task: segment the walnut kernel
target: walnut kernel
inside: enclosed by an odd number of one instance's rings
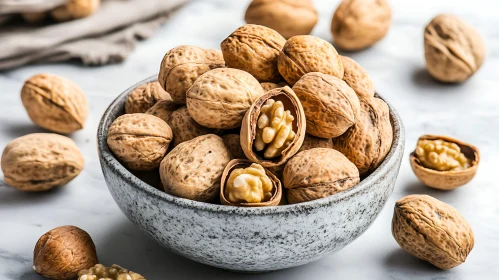
[[[265,169],[259,164],[254,163],[249,167],[236,169],[232,171],[228,179],[225,191],[225,196],[230,202],[235,203],[245,202],[248,203],[257,203],[270,200],[272,193],[273,184],[266,174]]]
[[[143,276],[137,273],[128,270],[118,265],[114,264],[110,267],[106,267],[101,264],[96,264],[95,266],[88,269],[81,270],[78,274],[79,277],[78,280],[146,280]]]
[[[467,158],[461,151],[459,147],[456,143],[447,142],[439,139],[440,140],[420,140],[415,151],[416,154],[422,165],[428,168],[440,171],[461,170],[468,168],[471,164],[471,160]]]

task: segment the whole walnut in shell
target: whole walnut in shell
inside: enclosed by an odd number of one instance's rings
[[[148,114],[137,113],[135,114],[126,114],[119,117],[113,122],[109,128],[107,139],[107,143],[110,149],[116,156],[121,161],[130,169],[135,170],[151,170],[158,168],[168,149],[169,145],[172,140],[172,131],[169,125],[159,118]]]
[[[224,59],[226,63],[227,67],[239,69],[248,72],[261,82],[277,82],[282,79],[277,68],[277,62],[279,54],[287,40],[277,32],[264,26],[258,25],[248,24],[239,28],[230,35],[221,43],[221,47]]]
[[[233,159],[246,159],[244,152],[241,147],[240,140],[240,135],[238,134],[227,134],[222,136],[225,145],[230,152]]]
[[[311,72],[319,72],[337,77],[342,79],[344,74],[343,64],[335,48],[328,42],[320,38],[308,35],[302,35],[290,38],[286,43],[278,58],[278,69],[283,78],[292,86],[304,75]]]
[[[39,126],[45,129],[64,134],[72,133],[83,128],[88,114],[88,107],[86,98],[82,89],[72,81],[55,75],[47,74],[39,74],[32,77],[26,81],[21,91],[21,96],[22,102],[31,120]]]
[[[391,23],[392,12],[387,0],[343,0],[336,10],[332,19],[331,30],[335,45],[342,49],[350,51],[357,51],[372,46],[386,35],[390,27]]]
[[[79,271],[93,266],[98,263],[98,260],[94,243],[87,232],[75,226],[62,226],[51,230],[40,237],[34,249],[33,266],[34,270],[39,274],[47,278],[61,280],[71,279],[77,276]]]
[[[318,20],[318,14],[314,7],[312,0],[303,0],[299,1],[293,0],[253,0],[247,9],[245,15],[245,22],[252,24],[256,24],[266,26],[275,30],[286,38],[289,38],[296,35],[306,35],[311,33]]]
[[[344,81],[333,76],[316,72],[306,74],[293,86],[293,90],[299,98],[305,113],[307,124],[307,133],[320,138],[332,138],[340,136],[350,127],[355,124],[359,117],[360,107],[359,99],[353,89],[348,86]]]
[[[139,86],[132,91],[128,97],[125,104],[125,114],[140,113],[144,113],[148,110],[160,100],[171,100],[170,95],[160,86],[158,82],[151,82]]]
[[[172,101],[170,100],[160,100],[155,104],[148,110],[144,113],[149,114],[155,116],[161,119],[167,123],[170,124],[170,120],[173,113],[174,112],[181,107],[183,106]]]
[[[217,50],[208,50],[193,46],[184,45],[184,46],[175,47],[166,53],[161,63],[158,79],[161,86],[170,94],[172,99],[177,103],[182,104],[186,104],[186,93],[199,76],[213,69],[218,68],[225,67],[225,63],[221,51]]]
[[[365,69],[360,66],[357,62],[350,58],[345,56],[339,56],[341,57],[344,69],[344,74],[343,79],[355,92],[359,97],[369,98],[375,96],[375,91],[373,83]]]
[[[87,17],[91,15],[99,8],[100,4],[100,0],[68,0],[65,4],[51,11],[51,15],[54,20],[61,22],[76,19],[83,18]]]
[[[194,83],[187,93],[187,107],[192,118],[201,125],[209,128],[228,129],[236,128],[240,126],[246,112],[255,100],[264,94],[263,89],[259,83],[253,76],[246,72],[241,70],[229,68],[222,68],[209,71],[199,77]]]
[[[473,75],[481,66],[484,60],[486,51],[483,38],[475,28],[453,15],[439,15],[432,20],[425,28],[424,41],[426,64],[428,71],[432,77],[441,82],[456,83],[465,81]]]
[[[173,145],[174,147],[183,142],[191,140],[199,136],[209,134],[215,134],[219,132],[217,130],[204,127],[198,124],[190,115],[186,107],[184,106],[175,111],[171,116],[170,125],[172,129],[173,135]]]
[[[393,140],[393,132],[389,115],[389,108],[387,104],[380,99],[372,97],[368,99],[360,98],[360,103],[361,107],[359,119],[352,127],[339,137],[333,139],[334,144],[334,148],[342,153],[351,161],[356,165],[359,170],[361,176],[366,176],[377,168],[382,162],[390,150]]]
[[[334,145],[332,139],[328,138],[320,138],[312,136],[313,135],[306,134],[302,145],[299,150],[299,152],[312,149],[315,148],[328,148],[333,149]]]
[[[303,151],[297,154],[286,163],[283,174],[283,184],[287,191],[287,201],[291,204],[309,201],[323,198],[348,189],[356,185],[360,180],[358,171],[355,165],[339,152],[333,149],[325,148],[315,148],[309,150]]]
[[[160,171],[161,180],[166,192],[176,196],[198,201],[207,202],[212,201],[218,196],[220,189],[220,181],[225,167],[231,159],[230,151],[225,147],[223,140],[218,136],[211,134],[207,134],[182,143],[175,147],[161,162]]]
[[[265,92],[267,92],[273,89],[286,86],[290,86],[288,84],[284,82],[280,82],[276,84],[277,83],[268,82],[265,82],[261,83],[261,85]]]
[[[12,140],[4,149],[1,160],[1,167],[4,174],[4,179],[5,183],[24,191],[45,191],[55,187],[65,185],[73,179],[80,173],[84,166],[84,159],[79,149],[74,142],[69,138],[61,135],[48,133],[36,133],[23,136]]]
[[[474,246],[474,235],[470,226],[460,213],[453,207],[430,196],[426,195],[409,195],[396,202],[394,212],[392,223],[392,234],[399,245],[406,251],[412,255],[428,262],[441,269],[450,269],[463,263]]]

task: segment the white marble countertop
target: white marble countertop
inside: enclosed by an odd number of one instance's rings
[[[181,44],[191,44],[216,49],[224,38],[243,23],[243,16],[248,0],[198,0],[190,3],[173,16],[155,37],[138,45],[137,49],[127,61],[121,64],[97,68],[89,68],[68,64],[30,66],[0,74],[0,145],[2,149],[13,138],[41,130],[32,124],[24,110],[19,97],[23,81],[39,71],[62,75],[73,80],[83,87],[89,99],[90,113],[86,128],[72,135],[87,159],[84,171],[67,186],[56,191],[39,194],[23,193],[7,186],[0,180],[0,280],[43,279],[32,271],[32,252],[37,239],[45,232],[55,227],[68,224],[79,226],[89,232],[96,244],[101,262],[108,264],[116,263],[141,273],[151,279],[341,279],[499,279],[499,190],[497,183],[499,160],[499,66],[499,31],[498,2],[483,0],[419,0],[391,1],[394,12],[393,24],[387,37],[373,48],[350,55],[367,69],[375,83],[377,89],[398,111],[405,122],[407,145],[405,156],[395,190],[383,211],[367,232],[340,252],[309,265],[266,274],[237,274],[202,265],[183,258],[157,246],[129,222],[114,202],[105,185],[98,160],[95,137],[98,122],[107,105],[122,91],[136,82],[157,72],[163,55],[168,49]],[[475,232],[475,247],[464,264],[449,271],[441,271],[409,255],[400,249],[391,235],[391,223],[394,201],[413,192],[429,194],[456,207],[470,223]],[[464,85],[444,85],[434,82],[425,72],[423,50],[423,30],[427,22],[435,15],[442,12],[453,13],[465,19],[477,27],[485,38],[488,52],[483,68]],[[481,151],[481,164],[474,180],[464,187],[448,192],[435,191],[423,186],[412,173],[407,157],[420,135],[429,133],[447,135],[475,144]],[[333,10],[339,1],[315,0],[321,18],[313,33],[330,41],[329,25]]]

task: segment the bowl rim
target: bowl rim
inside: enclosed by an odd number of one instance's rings
[[[394,135],[392,145],[389,152],[379,167],[372,173],[355,186],[345,191],[323,198],[306,202],[295,204],[277,206],[257,207],[238,207],[200,202],[179,197],[173,196],[150,185],[138,178],[121,164],[112,153],[108,147],[106,139],[108,127],[105,126],[106,121],[110,118],[114,108],[134,90],[138,86],[142,84],[157,81],[157,75],[152,76],[137,83],[118,95],[107,108],[102,116],[98,126],[97,135],[97,142],[100,162],[103,173],[105,172],[103,166],[104,164],[124,180],[130,183],[136,189],[163,202],[172,203],[179,207],[188,209],[220,213],[227,213],[245,215],[261,215],[278,214],[294,212],[295,213],[314,210],[342,200],[365,190],[393,167],[397,160],[396,155],[399,150],[403,151],[405,143],[405,133],[402,121],[395,109],[383,98],[377,93],[375,95],[385,101],[389,107],[393,130]]]

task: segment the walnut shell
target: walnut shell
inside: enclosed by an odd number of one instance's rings
[[[201,125],[194,121],[194,120],[190,115],[186,107],[184,106],[175,111],[171,116],[170,123],[173,133],[173,145],[174,147],[183,142],[191,140],[199,136],[209,134],[217,134],[219,131],[201,126]]]
[[[328,42],[320,38],[308,35],[302,35],[290,38],[286,43],[278,58],[278,69],[283,78],[292,86],[304,75],[311,72],[319,72],[337,77],[342,79],[344,74],[343,64],[335,48]]]
[[[273,174],[269,170],[265,169],[266,174],[272,182],[274,188],[272,192],[273,196],[269,201],[257,203],[233,203],[226,199],[225,194],[225,187],[230,174],[234,169],[241,168],[245,168],[249,167],[252,163],[251,161],[242,159],[234,159],[229,162],[225,168],[221,179],[220,192],[220,200],[223,205],[235,206],[246,207],[256,207],[273,206],[277,206],[281,202],[282,194],[282,186],[280,180]]]
[[[248,7],[245,14],[245,22],[252,24],[256,24],[266,26],[275,30],[286,38],[289,38],[296,35],[306,35],[311,33],[318,20],[318,14],[314,7],[312,0],[303,0],[299,1],[293,0],[253,0]]]
[[[172,140],[172,131],[169,125],[159,118],[148,114],[137,113],[135,114],[126,114],[119,117],[113,122],[109,128],[107,139],[107,144],[116,157],[126,165],[129,169],[146,171],[158,168],[168,149],[169,144]]]
[[[357,51],[372,46],[386,35],[390,27],[392,14],[390,6],[386,0],[343,0],[336,10],[333,16],[331,26],[331,30],[335,45],[342,49],[350,51]]]
[[[50,279],[60,279],[62,280],[71,279],[77,276],[79,271],[93,266],[98,263],[98,260],[94,243],[87,232],[75,226],[63,226],[50,230],[39,238],[34,249],[33,266],[34,270],[39,274]]]
[[[333,76],[316,72],[306,73],[293,87],[293,90],[299,98],[305,113],[307,125],[307,133],[320,138],[332,138],[340,136],[349,128],[357,122],[360,112],[360,102],[354,90],[347,85],[344,81]]]
[[[148,110],[144,113],[149,114],[155,116],[161,119],[167,123],[170,124],[170,120],[173,113],[175,111],[181,107],[183,106],[172,101],[170,100],[160,100],[156,103]]]
[[[306,134],[302,145],[299,150],[299,152],[312,149],[315,148],[328,148],[333,149],[334,147],[332,139],[328,138],[318,138],[308,134]]]
[[[471,166],[463,170],[439,171],[424,167],[414,152],[410,154],[410,162],[412,169],[418,178],[422,182],[426,185],[433,188],[443,190],[452,190],[467,183],[473,179],[477,170],[480,159],[479,150],[474,146],[470,144],[462,142],[456,139],[444,136],[436,135],[424,135],[419,138],[419,140],[427,139],[432,140],[440,139],[448,142],[455,143],[460,147],[462,153],[469,159],[471,159]]]
[[[144,113],[148,110],[160,100],[171,100],[170,95],[160,86],[158,82],[151,82],[139,86],[130,93],[126,101],[125,106],[125,114],[140,113]]]
[[[450,269],[463,263],[474,246],[474,235],[470,226],[462,216],[455,208],[428,195],[409,195],[396,202],[394,212],[392,223],[392,234],[399,245],[407,252],[416,257],[424,260],[432,264],[441,269]]]
[[[221,47],[224,59],[226,63],[227,67],[239,69],[248,72],[261,82],[277,82],[282,79],[277,68],[277,62],[279,54],[287,40],[277,32],[264,26],[258,25],[248,24],[239,28],[230,35],[221,43]]]
[[[160,171],[161,180],[166,192],[173,195],[193,200],[205,202],[212,201],[218,196],[220,189],[220,180],[224,169],[231,159],[229,150],[225,146],[221,137],[211,134],[207,134],[182,143],[175,147],[161,162]]]
[[[481,66],[484,60],[486,52],[484,41],[482,37],[475,28],[453,15],[439,15],[432,20],[425,28],[424,39],[426,66],[431,76],[437,80],[443,82],[454,83],[463,82],[472,76]]]
[[[383,100],[376,98],[367,98],[369,99],[360,98],[360,103],[361,107],[359,119],[356,124],[339,137],[334,139],[334,148],[342,153],[351,161],[356,165],[359,170],[361,176],[366,176],[377,168],[382,162],[390,150],[393,140],[393,132],[389,116],[389,109],[387,105]]]
[[[55,75],[47,74],[39,74],[32,77],[26,81],[21,91],[21,96],[22,102],[31,120],[39,126],[48,130],[64,134],[72,133],[83,128],[88,114],[88,107],[86,98],[82,89],[70,80]]]
[[[268,82],[264,82],[260,84],[264,90],[264,92],[266,92],[276,88],[287,86],[289,86],[288,84],[284,82],[280,82],[276,84],[277,83]]]
[[[283,174],[283,182],[284,186],[287,190],[287,201],[291,204],[309,201],[327,197],[355,186],[360,180],[358,171],[355,165],[351,162],[342,154],[334,149],[324,148],[314,148],[309,150],[303,151],[297,154],[286,163]]]
[[[1,167],[4,174],[4,179],[5,183],[24,191],[45,191],[55,187],[65,185],[73,179],[80,173],[84,166],[84,159],[79,149],[73,140],[64,136],[48,133],[37,133],[27,135],[14,139],[4,149],[1,160]]]
[[[222,68],[212,70],[200,76],[194,83],[187,93],[187,107],[194,120],[201,125],[209,128],[230,129],[239,127],[246,112],[255,100],[264,94],[263,89],[257,80],[248,73],[241,70],[229,68]]]
[[[213,69],[218,68],[225,67],[225,63],[221,51],[217,50],[208,50],[193,46],[188,46],[184,45],[172,49],[166,53],[161,63],[158,79],[161,86],[170,94],[172,99],[177,103],[182,104],[186,104],[186,93],[199,76]]]
[[[230,152],[233,159],[246,159],[244,152],[241,147],[240,140],[240,135],[238,134],[227,134],[222,136],[225,145]]]
[[[100,4],[100,0],[68,0],[67,3],[51,11],[51,15],[53,19],[60,22],[87,17],[91,15],[99,8]]]
[[[305,135],[306,126],[304,110],[298,98],[295,94],[292,89],[286,86],[287,87],[273,89],[256,100],[246,113],[242,123],[240,136],[241,146],[247,158],[253,162],[258,163],[264,167],[270,167],[282,165],[290,158],[297,153],[301,146],[302,146]],[[292,115],[294,116],[293,125],[293,130],[296,135],[294,139],[287,148],[282,151],[282,155],[278,157],[270,159],[266,159],[262,156],[261,152],[257,152],[254,148],[254,142],[256,138],[257,121],[260,115],[261,109],[268,99],[273,99],[277,101],[282,101],[286,110],[290,110]]]
[[[359,97],[369,98],[375,96],[375,91],[373,83],[365,69],[361,66],[354,60],[348,57],[344,56],[339,56],[342,60],[343,65],[344,69],[344,75],[343,79],[355,92]]]

